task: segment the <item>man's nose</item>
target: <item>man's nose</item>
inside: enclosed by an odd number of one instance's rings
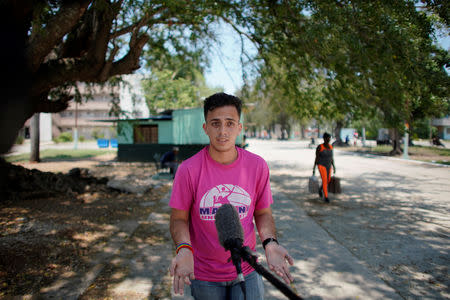
[[[219,132],[221,133],[225,133],[229,130],[226,129],[228,129],[225,124],[221,124],[219,127]]]

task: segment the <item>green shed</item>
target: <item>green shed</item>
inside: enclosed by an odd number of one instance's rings
[[[147,118],[117,120],[117,127],[118,155],[118,161],[154,161],[155,159],[176,146],[180,149],[179,154],[179,158],[183,160],[190,157],[202,149],[204,146],[209,144],[209,138],[204,132],[202,126],[204,122],[203,108],[197,108],[183,109],[166,111],[158,115]],[[236,141],[238,145],[242,142],[243,131]]]

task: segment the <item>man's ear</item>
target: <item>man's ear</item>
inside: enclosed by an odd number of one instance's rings
[[[239,122],[239,135],[241,133],[243,126],[241,122]]]
[[[206,123],[203,123],[203,126],[202,126],[205,133],[206,134],[207,134],[206,127]]]

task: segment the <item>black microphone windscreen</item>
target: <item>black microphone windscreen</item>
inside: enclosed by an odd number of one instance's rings
[[[242,246],[244,238],[243,229],[239,217],[238,213],[236,209],[233,205],[229,204],[223,204],[217,211],[215,218],[215,223],[218,234],[220,244],[227,250],[238,241],[240,242],[240,245],[234,245],[237,246]]]

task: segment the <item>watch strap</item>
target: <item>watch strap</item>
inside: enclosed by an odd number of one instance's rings
[[[273,238],[268,238],[264,240],[262,244],[262,245],[265,251],[265,249],[267,244],[271,243],[269,242],[274,242],[278,244],[279,246],[279,241],[278,243],[277,239]]]

